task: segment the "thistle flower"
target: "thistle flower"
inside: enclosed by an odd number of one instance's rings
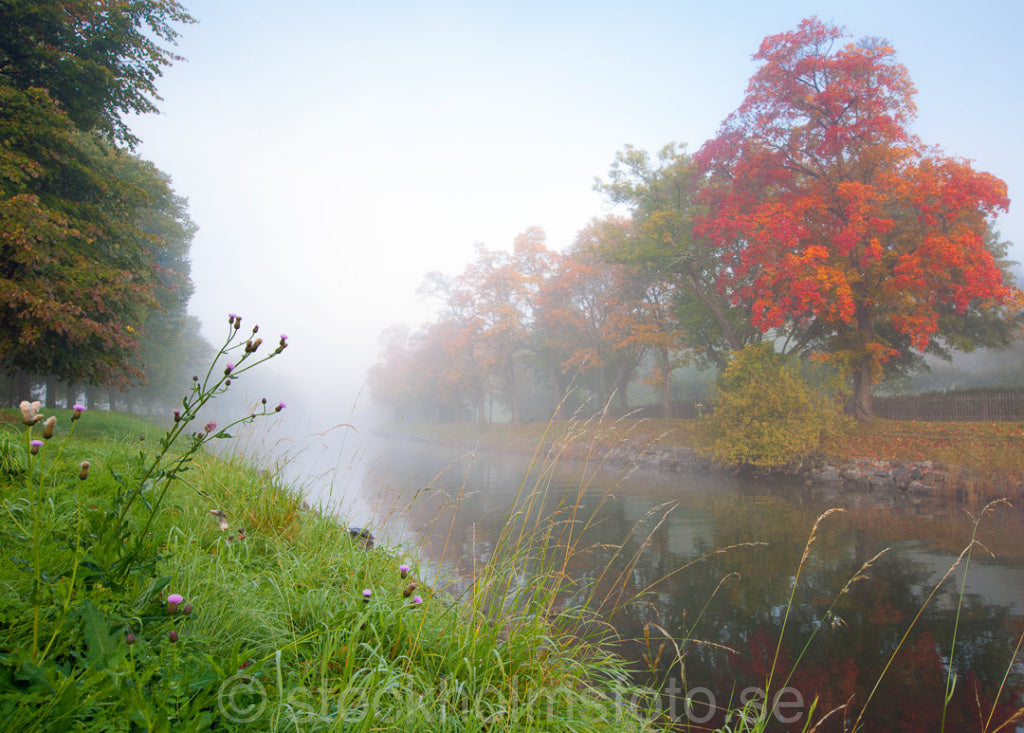
[[[179,636],[176,630],[171,630],[168,635],[168,638],[171,643],[175,643],[179,640]]]
[[[274,353],[277,354],[281,353],[287,346],[287,335],[281,334],[279,342],[279,346],[276,348]]]
[[[52,439],[57,422],[56,416],[50,416],[44,423],[43,438],[47,440]]]
[[[181,607],[182,614],[187,616],[191,614],[193,610],[191,604],[186,603]]]
[[[76,421],[81,417],[81,413],[85,411],[86,408],[82,405],[78,404],[75,404],[72,409],[73,409],[73,413],[71,417],[71,421]]]
[[[173,418],[175,423],[177,423],[181,421],[181,413],[180,409],[177,409],[173,410]]]
[[[79,476],[80,480],[84,480],[88,478],[88,471],[91,465],[89,461],[82,461],[80,465],[80,474]]]
[[[233,370],[235,365],[231,363],[229,363],[225,366],[224,373],[225,375],[229,375],[232,371]]]
[[[368,602],[372,595],[372,590],[368,588],[362,591],[363,598],[364,602]]]
[[[227,530],[229,525],[226,518],[226,514],[222,510],[216,509],[209,510],[209,514],[214,516],[218,518],[219,527],[222,532]]]
[[[403,596],[407,598],[411,596],[418,586],[415,582],[412,582],[407,585],[403,592]]]
[[[277,406],[275,408],[275,412],[279,412],[285,408],[286,404],[283,402],[279,402]]]
[[[125,642],[127,645],[131,645],[135,643],[136,639],[135,635],[130,631],[125,634]]]
[[[414,605],[418,605],[423,603],[423,598],[419,595],[415,595],[412,599],[412,604]]]
[[[38,414],[39,409],[43,404],[39,401],[30,402],[26,401],[22,401],[19,406],[22,416],[22,420],[23,424],[30,426],[34,425],[43,419],[43,416]]]
[[[208,434],[214,431],[217,427],[217,423],[214,421],[209,421],[204,427],[205,432]]]
[[[40,448],[43,444],[42,440],[35,439],[30,441],[30,454],[34,455],[38,454]]]
[[[408,564],[403,564],[399,566],[399,568],[401,574],[401,578],[403,579],[407,578],[410,568]]]
[[[184,599],[183,596],[177,593],[168,594],[167,601],[167,608],[169,613],[172,614],[176,613],[179,605],[183,603]]]

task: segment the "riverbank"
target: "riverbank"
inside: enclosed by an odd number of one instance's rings
[[[306,507],[302,487],[285,484],[279,473],[244,458],[220,458],[198,452],[183,480],[172,481],[159,506],[160,481],[139,484],[140,466],[158,452],[163,432],[147,421],[124,415],[86,411],[73,421],[71,410],[43,411],[57,420],[54,437],[42,440],[42,423],[29,435],[15,411],[0,412],[0,705],[7,730],[358,731],[563,731],[658,730],[628,705],[646,694],[628,676],[623,659],[606,651],[604,636],[582,634],[577,618],[551,611],[557,590],[541,577],[514,606],[499,603],[513,574],[496,561],[456,603],[423,582],[417,548],[374,545],[353,534],[333,515]],[[138,485],[143,499],[127,509],[123,499]],[[119,515],[128,518],[124,533],[108,530]],[[136,548],[131,566],[118,566],[126,550]]]
[[[879,419],[869,424],[853,424],[823,447],[819,454],[790,467],[782,476],[822,489],[826,496],[838,499],[845,495],[873,494],[909,504],[922,504],[936,497],[959,500],[973,506],[996,498],[1024,499],[1024,423],[1005,423],[888,421]],[[716,465],[695,448],[694,420],[621,420],[601,421],[474,425],[470,424],[393,424],[384,431],[391,436],[463,446],[586,460],[614,466],[632,465],[661,471],[730,470]]]

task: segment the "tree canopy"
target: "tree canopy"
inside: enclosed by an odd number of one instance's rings
[[[888,361],[922,351],[970,313],[1001,308],[1014,302],[1014,293],[987,232],[996,214],[1009,206],[1006,187],[1002,180],[924,145],[909,130],[916,113],[910,77],[889,45],[875,38],[847,44],[845,31],[812,18],[801,23],[797,30],[765,38],[755,58],[763,63],[751,80],[744,101],[696,156],[709,178],[708,211],[697,227],[713,241],[726,265],[720,280],[736,301],[750,302],[752,323],[765,332],[773,330],[850,367],[853,380],[855,413],[864,420],[871,417],[871,387]]]
[[[156,338],[167,337],[152,314],[162,311],[179,326],[184,324],[184,307],[191,292],[187,255],[194,229],[183,200],[174,195],[169,178],[121,147],[136,144],[123,115],[156,110],[156,78],[177,57],[159,43],[173,43],[178,34],[171,24],[192,22],[177,1],[159,0],[124,2],[7,0],[0,4],[0,254],[0,365],[8,373],[19,371],[93,384],[126,384],[146,377],[137,353],[146,328],[153,327]]]

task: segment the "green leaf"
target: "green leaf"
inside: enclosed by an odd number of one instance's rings
[[[101,667],[118,648],[120,640],[120,636],[110,632],[109,623],[105,615],[88,598],[83,601],[81,608],[81,614],[83,621],[83,632],[86,643],[86,651],[85,658],[88,667]]]

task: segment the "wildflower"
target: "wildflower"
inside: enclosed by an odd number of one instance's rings
[[[217,427],[217,423],[214,421],[209,421],[204,427],[205,432],[208,434],[214,431]]]
[[[412,604],[414,605],[418,605],[423,603],[423,598],[419,595],[415,595],[412,599]]]
[[[179,636],[176,630],[171,630],[168,635],[168,638],[171,643],[175,643],[179,640]]]
[[[362,591],[364,602],[368,602],[369,601],[372,594],[372,590],[367,588]]]
[[[182,607],[182,613],[187,616],[191,614],[193,610],[191,604],[186,603]]]
[[[246,344],[245,353],[253,353],[259,348],[262,343],[262,338],[257,338],[254,340],[248,340]]]
[[[40,448],[43,444],[42,440],[35,439],[30,441],[30,451],[32,455],[38,454]]]
[[[179,606],[184,600],[182,595],[176,593],[168,594],[167,601],[167,608],[169,613],[173,614],[177,612]]]
[[[43,416],[37,413],[42,405],[41,401],[35,401],[30,403],[27,401],[22,401],[19,406],[22,416],[23,424],[30,426],[34,425],[43,419]]]
[[[229,319],[229,324],[234,324],[235,319],[239,318],[238,317],[237,315],[233,313],[229,313],[228,315]]]
[[[279,402],[275,409],[275,412],[279,412],[285,408],[286,406],[287,405],[283,402]]]
[[[214,516],[218,518],[219,527],[222,532],[227,531],[228,527],[228,523],[226,518],[226,514],[222,510],[216,509],[209,510],[209,514]]]
[[[399,568],[401,574],[401,578],[403,579],[407,578],[410,568],[408,564],[403,564],[399,566]]]
[[[234,323],[234,327],[237,331],[240,327],[242,319],[241,316],[235,316]]]
[[[82,461],[80,465],[80,474],[79,476],[80,480],[86,480],[88,477],[88,471],[91,465],[89,461]]]
[[[417,587],[417,583],[413,582],[407,585],[403,592],[403,596],[407,598],[410,597]]]
[[[175,409],[174,411],[173,409],[173,418],[175,423],[177,423],[181,421],[181,412],[179,409]]]
[[[78,404],[75,404],[72,409],[73,409],[73,413],[71,417],[71,421],[76,421],[81,417],[81,413],[85,411],[86,408],[82,405]]]
[[[48,440],[53,437],[54,431],[56,426],[57,420],[56,416],[52,416],[47,418],[44,424],[43,435],[44,439]]]
[[[287,335],[282,334],[279,341],[279,345],[274,353],[277,354],[281,353],[287,346]]]
[[[224,373],[225,375],[229,375],[232,371],[234,368],[234,364],[230,363],[228,363],[224,369]]]
[[[136,639],[135,635],[130,631],[125,634],[125,642],[127,645],[131,645],[135,643]]]

